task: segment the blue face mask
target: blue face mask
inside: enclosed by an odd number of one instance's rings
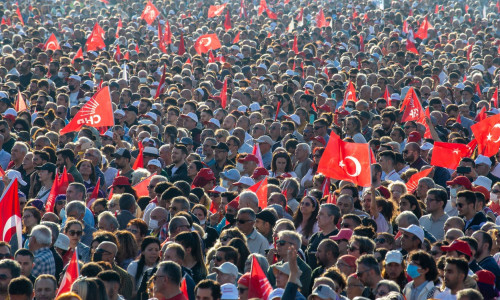
[[[406,270],[408,275],[413,279],[414,279],[420,276],[421,275],[418,271],[418,266],[411,264],[409,264]]]

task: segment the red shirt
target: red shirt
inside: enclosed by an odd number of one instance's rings
[[[171,298],[163,298],[160,300],[188,300],[182,292],[177,295]]]

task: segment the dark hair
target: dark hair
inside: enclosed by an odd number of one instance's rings
[[[125,260],[129,259],[134,260],[138,253],[138,246],[136,241],[132,233],[126,230],[120,230],[115,232],[116,237],[119,241],[120,245],[127,245],[119,248],[116,254],[116,260],[119,265],[122,265]]]
[[[0,268],[3,269],[9,269],[13,278],[19,277],[21,274],[21,267],[19,263],[17,261],[9,259],[4,259],[0,260]]]
[[[359,264],[363,264],[366,267],[371,270],[374,270],[377,275],[380,275],[381,273],[380,266],[377,260],[373,254],[362,254],[356,261],[356,263],[359,267]]]
[[[403,199],[407,200],[410,204],[410,210],[412,205],[416,207],[412,210],[409,211],[413,212],[418,219],[422,216],[422,211],[419,203],[417,199],[414,195],[410,194],[405,194],[400,197],[400,200]]]
[[[425,275],[425,279],[428,281],[434,282],[437,278],[438,274],[436,263],[433,257],[428,253],[424,251],[420,250],[410,254],[410,261],[414,261],[418,263],[422,268],[425,268],[429,270]]]
[[[177,144],[173,147],[181,150],[183,154],[188,155],[188,151],[186,146],[181,144]]]
[[[21,295],[28,296],[30,300],[33,293],[33,285],[31,281],[26,277],[22,275],[20,277],[14,278],[11,280],[8,286],[8,294],[9,296],[16,295]]]
[[[343,290],[345,289],[347,284],[345,276],[342,273],[336,266],[332,266],[324,271],[324,273],[320,276],[325,277],[326,277],[331,279],[339,285],[339,289]]]
[[[146,236],[148,232],[148,225],[142,219],[136,218],[137,219],[130,220],[128,224],[127,223],[127,227],[132,225],[137,227],[139,229],[141,237],[142,236]]]
[[[427,194],[430,194],[436,197],[436,201],[443,202],[442,207],[444,209],[446,205],[448,200],[448,196],[446,192],[446,191],[437,188],[433,188],[428,190]]]
[[[393,165],[397,164],[396,163],[396,159],[395,154],[393,151],[389,150],[386,150],[381,152],[377,155],[380,157],[385,157],[391,160]]]
[[[464,275],[464,282],[467,277],[469,269],[469,266],[467,261],[463,258],[459,258],[447,257],[446,260],[446,264],[452,264],[456,266],[458,271]]]
[[[182,271],[181,266],[179,266],[176,262],[170,261],[162,261],[158,266],[158,270],[161,270],[168,277],[169,281],[171,281],[177,285],[180,286],[181,281],[182,277]]]
[[[221,292],[221,287],[219,283],[213,280],[208,279],[204,279],[197,284],[195,288],[195,294],[197,293],[198,289],[210,289],[211,293],[212,299],[220,299],[222,295]]]
[[[104,282],[115,282],[119,284],[121,283],[120,276],[116,271],[112,270],[101,271],[97,276],[97,278],[101,279]]]
[[[288,153],[283,151],[278,151],[280,152],[275,152],[273,156],[272,155],[271,170],[274,172],[276,172],[277,166],[276,167],[276,162],[278,158],[283,158],[286,160],[286,164],[284,172],[291,172],[293,169],[292,163],[290,157]]]
[[[206,276],[207,272],[203,257],[202,248],[201,244],[202,242],[197,232],[181,232],[175,237],[175,241],[183,246],[186,251],[188,247],[191,248],[191,254],[200,266],[200,270],[202,273],[202,277]]]
[[[476,196],[474,192],[468,190],[464,190],[457,193],[457,200],[459,197],[463,197],[465,200],[467,205],[468,204],[475,204],[476,202]]]
[[[63,149],[56,152],[56,155],[61,155],[63,158],[64,159],[68,158],[71,162],[72,163],[74,163],[75,158],[75,154],[74,154],[73,150],[69,149]]]
[[[493,242],[493,240],[490,234],[483,230],[480,230],[475,232],[481,234],[482,238],[482,243],[488,243],[488,250],[490,253],[492,248]]]
[[[317,220],[316,218],[318,214],[319,210],[319,205],[318,200],[314,198],[316,197],[310,196],[304,196],[306,197],[302,198],[301,202],[305,200],[305,199],[309,199],[314,207],[314,209],[312,213],[307,221],[306,226],[302,229],[303,235],[303,236],[307,238],[311,236],[314,232],[313,231],[315,223],[316,225]],[[304,216],[303,215],[300,208],[298,209],[297,209],[293,217],[295,228],[297,228],[302,224]]]
[[[337,242],[330,239],[324,239],[319,243],[321,244],[325,244],[325,251],[327,252],[331,252],[335,260],[336,261],[340,255],[339,248]]]
[[[251,253],[245,241],[239,238],[232,238],[228,244],[229,247],[233,247],[236,251],[237,259],[235,264],[238,268],[239,272],[244,273],[245,265],[246,260]],[[222,251],[219,249],[223,247],[219,247],[216,251]]]
[[[104,270],[103,267],[96,262],[88,262],[81,267],[80,274],[81,276],[94,277],[98,274]]]
[[[135,281],[137,285],[139,283],[141,282],[138,282],[140,276],[143,272],[143,270],[145,266],[145,258],[143,254],[146,248],[151,244],[157,244],[160,249],[161,249],[161,243],[159,239],[155,237],[150,236],[146,236],[143,240],[141,244],[141,253],[140,258],[137,265],[137,269]],[[158,257],[157,261],[159,261],[161,257]]]
[[[32,252],[30,250],[23,248],[16,250],[14,257],[15,259],[18,256],[29,256],[32,261],[34,260],[34,256]]]

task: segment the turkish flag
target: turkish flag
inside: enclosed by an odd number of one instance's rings
[[[269,18],[275,20],[277,19],[277,14],[270,10],[269,7],[266,7],[266,12]]]
[[[53,33],[52,33],[44,45],[43,48],[44,51],[49,50],[60,50],[61,48],[59,44],[57,39]]]
[[[76,247],[74,251],[65,273],[63,277],[56,296],[58,296],[63,293],[70,292],[73,284],[78,278],[80,275],[78,261],[78,247]]]
[[[210,51],[208,52],[209,56],[208,54],[209,58],[208,61],[209,63],[213,63],[215,62],[215,58],[212,51]]]
[[[160,22],[158,22],[158,38],[159,40],[158,45],[160,50],[164,53],[168,52],[167,51],[165,45],[164,38],[164,34],[162,28],[162,26]]]
[[[224,110],[226,108],[227,104],[227,79],[224,79],[223,87],[220,94],[221,100],[221,106]]]
[[[482,154],[486,156],[490,157],[496,154],[500,147],[500,114],[497,114],[481,121],[471,126],[471,129],[478,143],[478,154]]]
[[[135,189],[138,196],[139,197],[145,196],[149,196],[148,186],[152,178],[152,177],[156,175],[156,173],[154,173],[150,175],[150,176],[139,182],[135,185],[132,187]]]
[[[137,158],[136,158],[134,163],[132,167],[132,169],[136,170],[139,168],[144,168],[143,157],[144,159],[143,154],[144,147],[141,140],[138,142],[138,146],[139,152]]]
[[[85,125],[91,127],[114,126],[114,119],[109,86],[106,86],[98,91],[77,113],[73,119],[60,131],[61,136],[66,133],[80,130]]]
[[[323,183],[322,189],[323,197],[324,197],[330,194],[330,191],[331,179],[327,177],[325,177],[325,179]]]
[[[414,43],[409,39],[407,39],[406,42],[406,50],[415,54],[419,55],[419,53]]]
[[[20,112],[28,109],[27,105],[23,97],[23,96],[19,90],[18,91],[15,104],[15,108],[16,112]]]
[[[392,104],[389,92],[387,87],[386,85],[385,91],[383,97],[386,100],[387,106],[392,106]]]
[[[302,20],[303,16],[303,11],[304,11],[303,7],[302,7],[299,13],[295,19],[295,20],[300,21]]]
[[[402,116],[401,122],[414,121],[420,120],[423,115],[423,109],[421,104],[412,86],[407,93],[401,106],[400,111],[404,111],[403,118]]]
[[[267,207],[268,189],[268,183],[267,176],[266,178],[256,183],[248,188],[250,190],[257,194],[259,206],[262,210],[263,209]]]
[[[453,143],[448,143],[435,141],[434,145],[432,158],[430,164],[434,166],[437,166],[452,169],[456,169],[458,166],[461,159],[470,155],[470,149],[467,144]]]
[[[160,14],[158,10],[151,2],[152,1],[148,1],[141,15],[141,19],[143,19],[150,25],[152,24],[159,14]]]
[[[233,41],[233,44],[235,44],[239,42],[240,38],[240,32],[241,34],[240,30],[235,37]]]
[[[71,63],[74,64],[74,61],[78,58],[82,59],[82,61],[84,57],[83,56],[83,52],[81,46],[73,58]]]
[[[91,207],[94,202],[98,197],[98,193],[100,188],[100,180],[101,178],[99,177],[95,187],[94,188],[91,195],[90,196],[87,201],[87,208],[91,209]]]
[[[226,4],[218,5],[210,5],[208,12],[208,18],[212,18],[218,16],[220,16],[223,12],[227,5],[227,2]]]
[[[123,27],[121,17],[118,22],[117,28],[115,36],[115,38],[117,38],[118,40],[119,36],[119,32],[122,28]]]
[[[249,288],[248,294],[248,298],[268,299],[269,294],[271,293],[273,289],[259,263],[256,257],[253,255],[252,261],[248,288]]]
[[[45,204],[45,210],[48,211],[53,211],[53,210],[55,203],[55,198],[60,194],[65,194],[67,189],[69,185],[69,179],[66,167],[64,167],[62,175],[59,175],[56,173],[55,179],[51,188],[49,195]]]
[[[429,29],[434,29],[434,28],[428,21],[427,15],[424,20],[422,22],[417,32],[416,32],[414,37],[423,40],[427,38]]]
[[[349,82],[344,95],[344,99],[342,105],[342,107],[343,109],[348,101],[352,101],[356,102],[358,101],[356,95],[356,90],[352,81],[349,81]]]
[[[86,50],[89,51],[94,51],[99,50],[105,48],[105,44],[103,38],[104,30],[99,26],[100,25],[96,22],[93,29],[86,42]]]
[[[298,39],[296,35],[295,34],[294,39],[292,49],[296,55],[299,53],[298,46]]]
[[[15,179],[11,181],[4,191],[4,192],[0,200],[0,223],[1,241],[10,242],[11,238],[15,235],[17,235],[18,245],[22,245],[22,227],[21,212],[19,203],[18,186],[18,182],[16,177]]]
[[[492,102],[491,105],[496,108],[498,108],[498,100],[499,96],[498,92],[498,88],[497,86],[492,96],[491,101]]]
[[[122,57],[121,50],[119,45],[117,45],[116,48],[114,57],[115,61],[119,62],[120,61]]]
[[[185,48],[184,37],[182,32],[181,32],[179,44],[178,51],[178,55],[182,56],[186,51]]]
[[[164,92],[166,85],[165,86],[166,74],[166,64],[164,64],[162,76],[160,79],[160,81],[155,95],[154,99],[156,99]]]
[[[326,19],[322,8],[321,8],[316,16],[316,24],[318,28],[327,27],[328,25],[326,21]]]
[[[230,13],[229,10],[227,10],[224,23],[224,27],[226,31],[227,31],[232,28],[231,23]]]
[[[260,2],[258,10],[258,14],[259,16],[264,12],[262,11],[267,10],[267,4],[265,0],[260,0]]]
[[[199,54],[205,53],[211,50],[219,49],[221,46],[221,44],[216,34],[207,34],[199,37],[196,41],[194,45],[195,51]]]
[[[322,174],[328,177],[340,180],[346,180],[361,186],[366,187],[371,186],[371,179],[370,160],[375,162],[375,159],[372,154],[367,143],[350,143],[341,140],[339,136],[332,132],[329,140],[318,166],[317,172]]]
[[[259,143],[254,143],[253,147],[252,154],[255,155],[258,159],[259,160],[258,167],[264,167],[261,153],[260,148],[258,144]]]
[[[406,184],[407,189],[408,193],[412,193],[416,190],[418,183],[419,179],[423,178],[428,176],[432,170],[432,168],[428,168],[428,169],[421,171],[411,176],[409,180]],[[434,155],[435,155],[434,151],[433,154]]]
[[[479,122],[486,119],[487,117],[486,110],[486,106],[487,105],[483,106],[479,113],[477,115],[475,119],[476,122]]]

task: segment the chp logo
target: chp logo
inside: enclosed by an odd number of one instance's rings
[[[97,110],[99,106],[99,104],[95,98],[96,97],[92,97],[87,104],[81,110],[81,112],[80,119],[77,120],[77,124],[80,125],[90,125],[94,126],[99,125],[102,119],[100,115],[95,113]]]

